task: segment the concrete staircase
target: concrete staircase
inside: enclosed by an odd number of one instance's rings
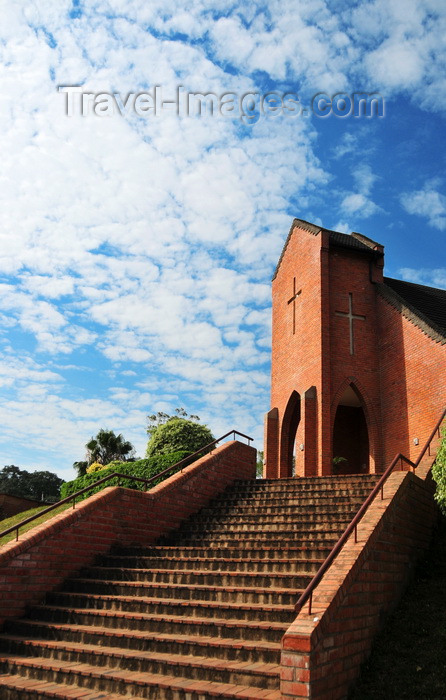
[[[44,603],[30,610],[27,617],[9,622],[0,638],[0,699],[25,700],[29,698],[81,698],[85,700],[128,697],[158,699],[198,700],[210,698],[280,699],[280,640],[294,618],[294,604],[379,477],[368,475],[237,482],[166,538],[147,548],[115,549],[65,583],[62,589],[48,594]]]

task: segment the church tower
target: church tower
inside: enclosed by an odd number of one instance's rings
[[[446,291],[383,277],[384,247],[359,233],[345,235],[295,218],[276,269],[272,285],[272,357],[271,408],[265,418],[265,477],[272,478],[318,475],[381,472],[399,450],[417,458],[417,448],[429,435],[424,432],[437,421],[446,401]]]

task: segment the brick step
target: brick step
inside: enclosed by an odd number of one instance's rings
[[[239,480],[232,483],[237,484],[244,484],[248,485],[251,483],[266,485],[273,485],[279,483],[289,484],[298,483],[327,483],[356,481],[357,480],[361,481],[374,480],[378,479],[380,475],[367,473],[357,473],[355,474],[348,474],[313,476],[292,477],[277,479],[257,479],[252,481],[250,480]]]
[[[334,500],[339,497],[347,497],[360,498],[371,491],[373,484],[369,485],[359,485],[351,485],[347,488],[325,486],[311,489],[309,488],[297,488],[293,490],[288,490],[281,487],[273,491],[259,490],[233,491],[229,493],[225,493],[220,499],[214,499],[211,503],[216,502],[220,503],[225,502],[244,501],[254,503],[258,501],[298,501],[302,498],[315,502],[321,498]]]
[[[110,626],[124,630],[142,630],[162,633],[166,632],[193,635],[255,640],[280,641],[289,624],[280,622],[242,620],[225,618],[184,618],[176,616],[158,615],[103,610],[99,611],[81,608],[66,609],[62,607],[43,605],[32,609],[29,614],[30,619],[46,621],[99,626]]]
[[[227,558],[209,557],[185,557],[180,558],[162,557],[117,557],[109,556],[101,558],[97,565],[108,568],[143,569],[161,568],[181,570],[232,571],[242,572],[249,571],[262,573],[266,571],[271,572],[278,572],[287,571],[297,573],[316,573],[323,560],[317,560],[295,559],[288,557],[273,559],[254,560],[248,557]]]
[[[375,483],[380,478],[380,474],[361,474],[343,475],[334,475],[302,477],[296,477],[276,479],[268,479],[242,480],[233,482],[226,491],[250,489],[256,489],[273,490],[276,488],[281,488],[290,489],[299,487],[306,488],[304,487],[313,488],[323,486],[329,486],[342,485],[346,487],[352,484],[364,484]]]
[[[304,588],[291,589],[266,586],[218,586],[160,583],[146,583],[134,581],[109,581],[77,578],[66,580],[63,586],[63,592],[90,593],[112,595],[159,597],[170,599],[176,599],[241,603],[290,605],[295,604]]]
[[[1,698],[4,700],[37,700],[47,698],[52,698],[56,700],[122,700],[123,696],[114,693],[102,692],[95,690],[89,691],[85,688],[71,684],[70,685],[60,684],[44,680],[37,680],[31,677],[7,674],[2,673],[0,676],[0,686]]]
[[[342,532],[347,526],[351,522],[352,518],[347,517],[344,519],[341,516],[331,521],[324,520],[311,522],[305,521],[301,522],[289,521],[268,523],[262,526],[261,521],[250,523],[229,523],[225,521],[200,527],[200,523],[192,522],[186,523],[184,528],[178,533],[183,542],[187,532],[187,537],[194,539],[197,535],[211,537],[224,535],[251,534],[258,534],[262,533],[266,535],[273,533],[280,536],[283,533],[297,533],[300,539],[304,540],[307,535],[311,535],[315,533],[331,534],[338,532]]]
[[[280,493],[307,492],[331,491],[357,489],[370,489],[377,483],[381,475],[359,475],[357,476],[323,477],[295,478],[293,479],[264,480],[262,479],[253,481],[237,482],[221,494],[223,499],[229,494],[257,493],[266,492],[270,494]]]
[[[348,508],[344,510],[340,509],[333,512],[314,512],[300,511],[296,510],[289,514],[266,514],[254,513],[218,515],[212,516],[204,515],[200,515],[190,519],[185,525],[189,529],[213,529],[223,526],[230,528],[234,525],[246,526],[253,525],[264,527],[270,527],[274,526],[281,527],[285,525],[306,525],[310,526],[315,523],[323,523],[350,522],[355,514],[357,509]]]
[[[312,500],[305,504],[302,499],[296,499],[294,503],[289,504],[286,500],[280,505],[267,505],[261,506],[230,504],[223,502],[218,505],[200,510],[198,515],[201,517],[215,518],[238,515],[262,515],[260,516],[287,515],[321,512],[326,513],[356,511],[362,505],[363,499],[359,497],[355,499],[351,499],[348,497],[339,497],[339,503],[333,502],[333,499],[324,499],[323,503],[321,498],[317,504]]]
[[[242,556],[251,560],[258,559],[267,559],[271,560],[289,557],[294,559],[315,560],[313,559],[323,560],[327,557],[331,549],[330,547],[315,546],[314,548],[291,546],[281,549],[266,547],[255,547],[248,549],[237,547],[232,548],[213,546],[207,548],[188,546],[155,546],[147,548],[137,547],[124,548],[118,547],[113,547],[109,556],[114,557],[149,557],[153,556],[166,557],[171,559],[195,557],[206,558],[223,557],[237,558]]]
[[[135,673],[171,675],[200,680],[257,687],[265,689],[278,689],[279,683],[280,665],[272,663],[249,663],[241,661],[232,661],[203,656],[190,657],[177,654],[146,651],[126,650],[115,646],[100,647],[96,645],[48,640],[30,640],[14,636],[5,636],[2,641],[0,653],[0,663],[3,655],[41,657],[58,661],[67,661],[77,664],[90,664],[96,668],[105,667],[111,670],[130,670]]]
[[[260,545],[282,549],[294,546],[309,546],[316,545],[332,548],[346,528],[340,528],[330,532],[314,530],[310,532],[294,531],[284,531],[261,532],[247,531],[243,533],[243,537],[237,536],[232,533],[212,534],[195,532],[193,537],[186,534],[182,536],[175,532],[175,537],[166,537],[159,540],[161,546],[179,546],[183,543],[199,548],[222,547],[234,548],[239,545],[239,551],[250,550],[253,546]]]
[[[91,609],[96,610],[115,610],[123,612],[138,612],[160,615],[169,615],[195,617],[213,617],[246,620],[268,620],[280,622],[291,622],[295,616],[293,605],[252,604],[239,602],[224,603],[218,601],[177,599],[160,597],[112,595],[56,591],[47,595],[45,604],[50,606]]]
[[[156,583],[161,582],[175,584],[185,584],[243,586],[268,586],[275,587],[304,588],[312,578],[312,574],[306,574],[280,572],[267,574],[254,572],[222,571],[179,570],[171,569],[126,569],[107,567],[93,567],[81,571],[81,577],[118,581],[140,581],[148,583]]]
[[[178,654],[186,656],[203,656],[208,654],[214,658],[251,662],[280,663],[280,642],[257,640],[252,641],[229,638],[163,633],[155,633],[145,630],[123,630],[119,628],[45,622],[46,621],[18,620],[16,624],[7,624],[7,630],[10,635],[32,638],[46,639],[102,646],[117,646],[123,649]]]
[[[12,655],[8,655],[1,658],[0,669],[9,676],[17,675],[69,686],[74,680],[76,685],[103,692],[112,693],[153,700],[185,700],[192,696],[197,700],[222,697],[242,697],[254,700],[266,699],[271,700],[280,700],[280,692],[231,684],[226,684],[209,681],[199,681],[178,677],[144,673],[135,674],[131,671],[124,671],[117,669],[99,668],[90,664],[78,664],[74,667],[72,662],[49,659],[42,657],[27,659]],[[69,697],[67,689],[65,697]]]
[[[175,544],[179,545],[186,540],[190,544],[196,544],[204,540],[217,542],[222,539],[227,540],[232,538],[235,543],[241,536],[260,541],[271,539],[284,542],[305,543],[330,539],[336,541],[347,526],[350,520],[345,522],[331,523],[314,523],[312,527],[304,527],[299,524],[289,524],[285,527],[266,526],[263,528],[259,525],[244,526],[236,525],[226,528],[222,527],[204,530],[197,527],[189,527],[190,523],[185,524],[184,528],[160,539],[159,544]],[[240,542],[240,547],[243,548],[243,542]]]

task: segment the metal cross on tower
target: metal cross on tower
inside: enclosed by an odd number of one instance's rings
[[[349,320],[350,342],[350,354],[353,355],[354,353],[354,335],[353,320],[360,320],[365,321],[366,317],[362,315],[358,315],[353,313],[353,306],[352,293],[349,293],[349,309],[348,313],[336,311],[336,315],[350,319]]]

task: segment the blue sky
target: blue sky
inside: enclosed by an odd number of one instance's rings
[[[85,442],[102,427],[122,432],[143,456],[147,414],[180,406],[200,415],[217,436],[234,427],[253,436],[261,449],[263,414],[269,409],[270,280],[293,216],[345,232],[359,231],[385,245],[387,275],[446,288],[445,110],[446,106],[446,7],[443,0],[378,0],[359,2],[308,0],[253,2],[152,0],[101,2],[13,3],[2,4],[0,88],[0,213],[0,464],[55,471],[65,479],[73,478],[72,462],[83,457]],[[277,110],[247,123],[237,114],[178,115],[170,108],[138,114],[131,101],[127,114],[102,114],[95,95],[152,93],[157,85],[167,101],[181,85],[184,93],[214,93],[219,104],[224,92],[237,96],[294,93],[307,114]],[[384,117],[318,116],[310,108],[315,94],[381,94],[385,107]],[[94,95],[90,113],[67,115],[65,85]]]

